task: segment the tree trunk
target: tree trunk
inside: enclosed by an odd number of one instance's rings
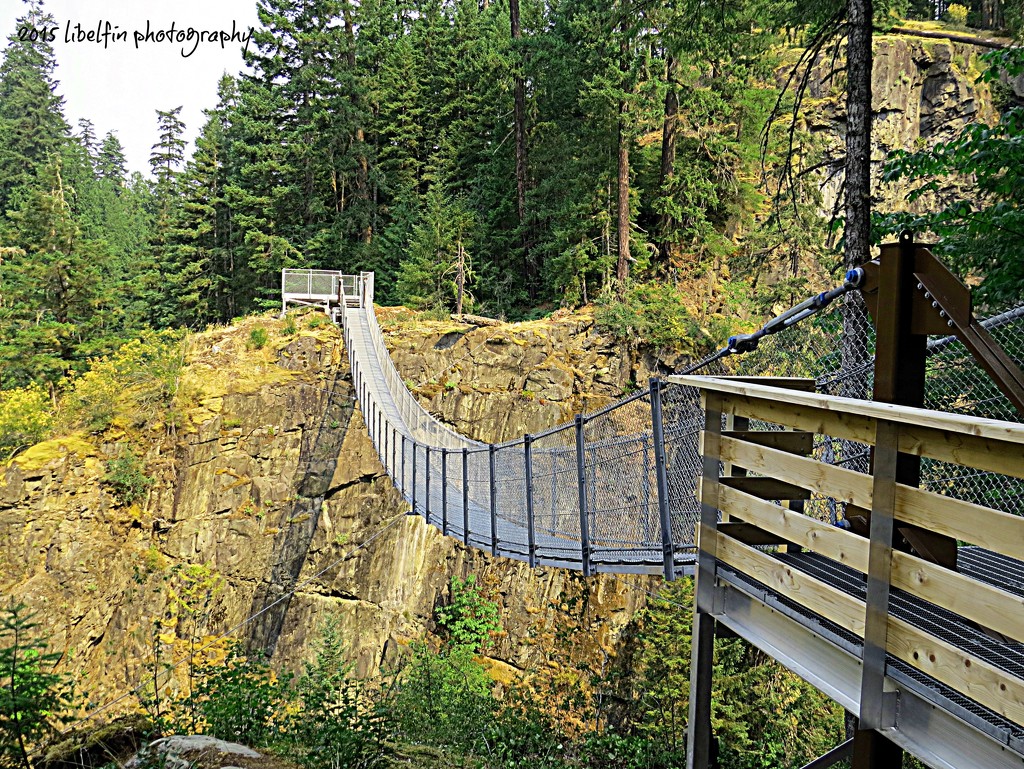
[[[870,226],[871,80],[872,76],[872,0],[848,0],[848,23],[849,27],[847,59],[848,92],[847,103],[846,164],[845,210],[846,210],[844,263],[847,269],[851,269],[869,260]]]
[[[871,134],[872,0],[848,0],[848,22],[849,26],[847,60],[848,91],[847,110],[845,212],[846,210],[844,263],[847,270],[868,261],[870,254],[870,150]],[[870,357],[867,332],[870,324],[861,292],[852,292],[846,296],[843,318],[842,366],[845,374],[840,394],[848,397],[867,398],[867,374]],[[843,444],[844,457],[856,453],[852,446]]]
[[[619,106],[618,149],[618,212],[617,223],[618,257],[616,275],[621,292],[629,275],[630,249],[630,191],[629,168],[629,139],[625,124],[628,112],[628,106],[625,100],[621,100]]]
[[[463,246],[461,240],[458,242],[458,257],[457,286],[457,298],[456,315],[461,317],[463,313],[463,304],[465,277],[465,263]]]
[[[630,251],[630,224],[629,133],[627,124],[629,105],[625,93],[619,100],[618,131],[618,173],[617,228],[618,256],[616,273],[619,293],[623,292],[629,276],[631,256]],[[627,92],[629,88],[628,80],[630,69],[628,27],[627,17],[624,16],[620,27],[620,69],[624,74],[623,91]]]
[[[666,71],[666,82],[667,86],[664,105],[663,135],[661,151],[661,166],[659,188],[663,196],[668,194],[667,186],[673,175],[676,155],[676,134],[678,122],[678,95],[676,89],[677,84],[675,79],[677,66],[677,61],[670,53],[667,58]],[[666,266],[670,265],[671,251],[669,233],[675,228],[675,220],[669,212],[663,212],[659,218],[659,254],[661,262]]]
[[[517,193],[517,211],[524,257],[524,270],[528,292],[532,299],[536,295],[538,269],[530,249],[530,240],[527,225],[526,200],[527,180],[526,113],[525,79],[523,75],[523,62],[518,58],[522,50],[518,43],[522,38],[519,0],[509,0],[511,34],[515,58],[514,92],[515,169]]]

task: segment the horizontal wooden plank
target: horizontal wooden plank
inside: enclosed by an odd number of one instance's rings
[[[905,423],[900,429],[899,448],[901,452],[1017,477],[1024,477],[1024,446],[1000,441],[993,438]],[[874,445],[875,435],[872,419],[852,414],[832,413],[802,405],[737,396],[730,399],[728,406],[731,412],[743,417],[761,420],[870,445]]]
[[[870,476],[776,450],[746,443],[722,436],[721,443],[721,460],[791,483],[807,490],[870,509],[871,505],[872,481]]]
[[[764,499],[783,500],[809,500],[812,494],[799,486],[773,478],[744,476],[724,476],[719,478],[719,482],[724,486],[735,488]]]
[[[899,439],[899,450],[905,453],[929,457],[943,461],[1024,479],[1024,445],[1006,443],[992,438],[916,425],[906,425],[901,427]]]
[[[891,574],[892,585],[995,631],[1018,640],[1024,639],[1024,598],[1010,593],[967,576],[944,568],[912,554],[895,551],[893,555]]]
[[[719,378],[729,381],[759,384],[782,389],[793,390],[807,392],[814,392],[816,388],[816,380],[812,378],[794,377],[772,377],[724,376]]]
[[[837,589],[777,560],[766,554],[719,533],[717,537],[717,558],[721,561],[784,595],[794,602],[858,635],[863,636],[865,608],[863,603]]]
[[[816,410],[860,416],[870,419],[883,419],[905,424],[913,424],[934,429],[988,438],[998,441],[1024,445],[1024,424],[935,411],[891,404],[788,390],[784,391],[762,385],[711,377],[685,376],[672,376],[669,381],[724,395],[731,401],[737,396],[784,402],[793,406],[805,406]]]
[[[721,433],[725,436],[800,455],[809,455],[813,449],[814,434],[806,431],[777,431],[732,430]]]
[[[801,404],[792,404],[788,402],[743,396],[730,396],[728,400],[728,411],[735,415],[777,424],[816,434],[823,434],[873,445],[875,437],[874,421],[867,417],[839,412],[834,412]]]
[[[718,531],[747,545],[756,546],[791,544],[789,541],[775,534],[750,523],[742,522],[725,521],[718,524]]]
[[[887,648],[889,653],[945,684],[1018,724],[1024,724],[1024,682],[980,659],[897,618],[890,615],[887,636]]]
[[[1024,518],[901,484],[896,487],[896,519],[989,549],[1019,560],[1024,560]]]
[[[737,490],[729,488],[721,488],[719,502],[721,510],[734,518],[751,523],[781,538],[862,572],[866,573],[868,561],[868,540],[850,532]]]
[[[1024,599],[972,578],[949,570],[911,554],[894,551],[891,581],[894,586],[1015,639],[1024,640]],[[720,505],[722,512],[737,520],[750,523],[782,540],[788,541],[867,574],[869,540],[852,533],[733,489],[723,488],[720,492]]]

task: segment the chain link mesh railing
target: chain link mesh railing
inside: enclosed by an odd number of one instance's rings
[[[695,556],[695,527],[700,514],[696,485],[703,469],[698,440],[705,418],[695,389],[653,380],[649,388],[593,413],[538,434],[495,445],[473,441],[453,431],[422,408],[394,366],[373,310],[373,274],[365,273],[343,286],[350,299],[343,325],[356,390],[371,438],[387,470],[416,514],[469,545],[528,562],[593,571],[679,574],[691,570]],[[697,372],[710,375],[783,376],[813,379],[819,393],[860,398],[871,397],[874,329],[858,293],[851,293],[825,311],[765,339],[754,350],[739,358],[717,357]],[[1019,416],[956,338],[935,338],[929,344],[927,403],[928,407],[1016,421]],[[925,462],[923,482],[930,489],[1015,513],[1024,513],[1024,484],[1018,480],[986,473],[968,473],[942,462]],[[814,450],[818,459],[866,472],[870,454],[866,445],[819,436]],[[1015,360],[1024,356],[1024,307],[991,318],[985,325]],[[807,506],[807,513],[835,521],[843,510],[836,500],[815,497]]]

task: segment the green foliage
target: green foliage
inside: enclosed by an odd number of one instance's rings
[[[491,634],[500,630],[497,606],[482,596],[474,576],[470,575],[465,581],[453,576],[451,583],[451,602],[437,611],[439,627],[445,641],[437,651],[423,640],[412,644],[412,659],[402,674],[392,708],[401,732],[410,739],[455,747],[471,752],[484,750],[487,731],[499,706],[491,694],[492,682],[485,669],[475,656],[489,641]]]
[[[0,460],[9,457],[21,449],[32,445],[44,439],[48,433],[53,423],[52,404],[43,388],[34,383],[26,387],[7,391],[0,391]]]
[[[107,469],[103,479],[112,489],[119,503],[125,506],[130,506],[144,496],[153,482],[153,478],[144,474],[145,464],[133,451],[130,447],[122,447],[116,458],[106,461]]]
[[[288,678],[280,679],[274,676],[265,660],[258,653],[246,654],[238,642],[230,642],[223,663],[204,665],[197,670],[197,680],[191,696],[195,698],[204,725],[203,732],[215,737],[256,747],[264,746],[275,736],[281,717],[281,705],[288,697],[290,682]]]
[[[485,735],[497,709],[497,704],[491,693],[492,683],[485,670],[468,646],[451,646],[435,651],[422,641],[412,643],[412,659],[402,674],[391,708],[399,730],[409,740],[444,746],[452,746],[471,753],[481,752],[485,747]]]
[[[944,16],[948,22],[957,27],[965,27],[969,11],[966,6],[956,3],[951,3],[946,8]]]
[[[72,378],[64,384],[67,392],[62,404],[62,418],[70,427],[83,427],[92,431],[102,430],[113,424],[129,428],[145,424],[161,411],[170,407],[177,391],[184,358],[184,341],[178,332],[144,332],[140,337],[127,342],[110,355],[92,360],[90,369],[81,376]]]
[[[266,329],[260,326],[254,328],[250,331],[248,344],[251,349],[262,349],[265,345],[268,339],[268,333]]]
[[[635,343],[646,343],[662,349],[673,349],[692,354],[702,334],[699,327],[687,308],[678,289],[666,282],[651,282],[630,285],[621,297],[608,294],[599,299],[595,318],[599,327],[621,339],[629,340]]]
[[[0,613],[0,767],[7,769],[33,769],[32,754],[42,740],[51,734],[56,722],[72,710],[74,702],[67,676],[51,671],[62,655],[45,651],[48,644],[37,635],[39,625],[25,605],[12,600]]]
[[[473,225],[473,219],[463,199],[450,200],[439,184],[433,184],[425,197],[421,221],[414,226],[407,259],[402,263],[398,275],[397,292],[407,305],[419,309],[444,309],[449,312],[455,309],[457,294],[457,275],[461,253],[465,275],[464,310],[471,310],[473,301],[468,288],[473,275],[470,267],[468,251],[469,245],[468,233]]]
[[[843,710],[804,682],[740,639],[716,639],[712,704],[712,724],[721,749],[721,766],[730,769],[767,769],[780,766],[800,766],[834,746],[843,732]],[[663,586],[659,600],[653,600],[637,618],[637,631],[632,654],[632,674],[629,681],[632,692],[624,726],[628,731],[675,753],[682,752],[688,712],[690,647],[693,597],[693,580],[680,580]]]
[[[368,766],[382,753],[389,731],[382,707],[363,692],[363,685],[352,677],[352,665],[345,654],[347,650],[336,615],[329,615],[321,628],[321,636],[315,645],[314,658],[307,661],[294,689],[298,706],[286,721],[288,752],[308,769],[327,769]]]
[[[501,626],[498,608],[494,602],[484,598],[477,584],[475,575],[469,575],[465,580],[453,575],[450,585],[451,595],[450,603],[437,609],[437,621],[446,642],[451,646],[467,647],[473,654],[480,653],[489,644],[491,636],[501,630]]]
[[[1018,301],[1024,288],[1024,259],[1020,259],[1020,244],[1024,229],[1024,108],[1018,106],[1007,110],[994,127],[978,122],[967,124],[955,138],[919,152],[896,151],[887,159],[883,175],[884,182],[912,183],[908,202],[943,198],[939,193],[942,186],[952,180],[958,181],[971,191],[972,196],[952,200],[922,214],[902,212],[876,218],[873,231],[876,239],[905,230],[934,233],[940,239],[936,248],[962,276],[983,279],[976,292],[982,301],[996,307]],[[988,64],[982,80],[995,83],[1004,72],[1012,77],[1024,70],[1024,54],[1019,47],[985,54],[980,58]]]

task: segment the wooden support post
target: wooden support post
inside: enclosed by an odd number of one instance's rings
[[[703,394],[705,419],[702,441],[703,471],[700,494],[701,508],[698,543],[696,596],[691,655],[689,715],[687,747],[687,769],[710,769],[712,757],[711,699],[715,626],[713,599],[716,569],[719,508],[720,447],[722,424],[722,403],[720,395],[708,392]]]

